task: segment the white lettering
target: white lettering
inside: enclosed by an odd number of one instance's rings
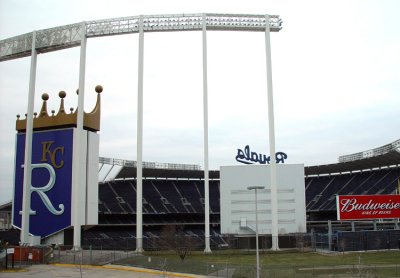
[[[400,209],[400,203],[389,200],[388,202],[380,203],[379,202],[375,203],[370,199],[367,203],[358,203],[357,199],[356,198],[352,198],[350,199],[341,199],[340,202],[341,207],[340,211],[343,212],[362,211],[375,210],[379,209],[384,210]],[[389,213],[391,212],[387,212],[385,213]]]
[[[34,168],[45,168],[49,173],[49,180],[47,184],[45,186],[41,187],[35,187],[31,184],[31,192],[30,193],[36,192],[39,196],[43,202],[43,203],[50,212],[55,215],[60,215],[64,213],[64,206],[63,204],[59,204],[58,208],[60,209],[58,211],[53,205],[51,201],[45,192],[46,192],[50,191],[53,187],[55,183],[56,179],[56,175],[54,170],[52,166],[46,163],[39,163],[37,164],[31,164],[31,168],[32,172]],[[36,215],[36,211],[30,210],[30,215]],[[24,167],[23,164],[22,167]]]

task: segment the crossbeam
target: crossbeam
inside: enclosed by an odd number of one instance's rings
[[[89,21],[85,22],[85,24],[79,23],[67,25],[36,31],[36,48],[38,53],[42,53],[60,50],[80,45],[83,29],[86,28],[86,34],[87,38],[106,36],[119,35],[139,32],[139,16],[126,17]],[[177,14],[175,15],[153,15],[143,16],[143,32],[188,31],[202,31],[202,26],[203,14]],[[206,13],[206,30],[233,31],[255,31],[264,32],[266,27],[265,15],[233,14],[222,14]],[[0,62],[30,56],[31,52],[33,32],[28,33],[5,39],[0,41]],[[269,21],[270,31],[277,32],[281,30],[282,26],[282,21],[278,15],[269,15]]]

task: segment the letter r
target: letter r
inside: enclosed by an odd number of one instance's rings
[[[31,167],[32,171],[36,168],[43,168],[47,170],[49,174],[49,179],[48,183],[44,186],[40,187],[34,187],[31,183],[29,198],[31,198],[31,193],[36,192],[48,210],[54,215],[60,215],[64,213],[64,206],[63,204],[59,204],[58,208],[60,209],[58,210],[56,209],[47,195],[46,192],[50,191],[53,187],[56,181],[56,175],[54,170],[51,166],[51,165],[44,163],[40,163],[36,164],[31,164]],[[30,209],[30,215],[34,215],[37,213],[31,209]],[[22,167],[24,167],[23,164]]]

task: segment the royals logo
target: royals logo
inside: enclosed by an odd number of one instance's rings
[[[256,152],[252,152],[250,149],[249,145],[246,145],[244,149],[245,150],[237,149],[236,161],[246,164],[255,164],[253,163],[266,164],[266,163],[270,164],[270,157],[264,154],[259,154]],[[282,152],[277,152],[276,155],[276,163],[284,163],[287,158],[286,154]]]
[[[73,129],[65,129],[42,132],[36,132],[33,134],[32,153],[32,180],[30,192],[31,203],[30,216],[30,233],[34,235],[45,237],[70,226],[71,224],[71,193],[72,171],[72,155]],[[25,134],[17,134],[17,147],[15,185],[14,195],[13,224],[18,227],[21,227],[22,196],[23,179]]]

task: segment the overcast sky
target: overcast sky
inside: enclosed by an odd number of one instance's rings
[[[283,21],[283,30],[271,34],[273,82],[275,108],[276,150],[288,153],[287,163],[302,163],[308,165],[336,163],[338,156],[375,148],[399,139],[400,115],[400,2],[395,0],[357,1],[283,1],[252,0],[242,1],[176,1],[106,1],[0,0],[0,40],[37,30],[85,21],[127,16],[211,12],[222,13],[279,14]],[[146,33],[144,41],[144,142],[143,159],[147,161],[196,164],[203,166],[202,63],[202,32],[175,32],[171,33]],[[235,157],[238,149],[250,145],[252,151],[265,154],[269,153],[264,33],[208,31],[207,35],[208,51],[209,133],[210,169],[218,169],[222,165],[237,164]],[[100,156],[136,160],[136,131],[138,47],[138,34],[89,39],[87,53],[85,110],[90,112],[95,103],[94,87],[99,84],[103,85],[100,142]],[[26,113],[29,79],[30,57],[0,63],[0,203],[12,199],[16,115]],[[79,47],[61,51],[39,55],[36,84],[35,111],[40,111],[42,92],[50,95],[49,110],[58,110],[59,104],[58,91],[67,91],[66,108],[77,106],[76,90],[78,86]]]

